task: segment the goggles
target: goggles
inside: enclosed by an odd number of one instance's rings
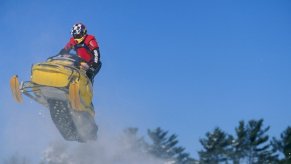
[[[75,39],[79,39],[83,37],[84,35],[80,33],[81,34],[73,34],[73,36]]]

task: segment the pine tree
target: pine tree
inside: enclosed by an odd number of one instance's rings
[[[246,153],[247,137],[246,128],[245,130],[245,125],[244,121],[240,121],[239,124],[239,126],[235,128],[236,136],[232,143],[232,151],[230,155],[231,160],[232,158],[233,164],[239,164],[241,160],[245,157],[246,157]]]
[[[125,145],[128,145],[130,149],[137,151],[141,151],[139,152],[143,153],[147,152],[148,146],[148,145],[145,140],[144,137],[139,137],[138,134],[138,128],[135,128],[131,127],[124,130],[125,137],[123,141],[128,143]]]
[[[215,128],[213,132],[212,133],[208,132],[206,134],[206,138],[202,139],[200,139],[200,143],[201,143],[204,149],[204,150],[199,151],[200,162],[203,164],[217,164],[222,162],[227,163],[229,158],[228,157],[231,151],[231,145],[233,138],[232,136],[227,134],[224,132],[219,128]]]
[[[281,161],[282,164],[290,164],[291,162],[291,126],[287,127],[285,131],[280,135],[280,139],[278,140],[275,138],[273,138],[272,144],[275,149],[283,154],[284,154],[284,158]]]
[[[149,145],[149,152],[157,157],[168,161],[174,164],[190,164],[194,163],[194,159],[191,158],[189,154],[184,152],[185,148],[176,145],[178,144],[177,135],[173,134],[168,137],[168,131],[164,131],[159,127],[153,130],[148,130],[148,135],[150,139],[153,143]]]
[[[245,125],[244,121],[239,122],[239,127],[236,128],[236,135],[237,135],[234,141],[233,148],[233,152],[231,156],[233,160],[233,163],[239,164],[241,160],[245,160],[245,163],[251,164],[272,163],[276,163],[277,161],[277,156],[276,156],[274,151],[271,150],[270,143],[268,143],[269,137],[266,133],[267,133],[270,128],[269,126],[265,128],[263,128],[263,119],[259,119],[261,120],[250,120],[246,126]]]

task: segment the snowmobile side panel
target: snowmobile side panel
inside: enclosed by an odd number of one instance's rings
[[[69,100],[73,109],[76,111],[81,111],[80,107],[81,105],[79,91],[80,90],[79,87],[79,83],[75,82],[74,82],[70,84],[69,89]]]
[[[69,87],[69,101],[71,105],[71,107],[74,111],[81,112],[88,112],[93,118],[95,115],[95,111],[94,113],[93,106],[92,107],[91,102],[84,102],[84,101],[89,100],[91,101],[91,97],[88,97],[88,93],[89,94],[92,92],[87,92],[87,95],[83,95],[81,98],[80,93],[85,93],[83,92],[85,91],[81,92],[80,89],[80,85],[78,81],[74,81],[76,82],[72,82]]]

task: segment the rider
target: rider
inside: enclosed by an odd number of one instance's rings
[[[94,36],[92,35],[87,34],[87,30],[84,24],[80,23],[78,23],[73,25],[71,32],[72,37],[71,37],[69,42],[66,45],[60,52],[60,54],[67,54],[72,49],[74,49],[79,57],[83,59],[89,66],[89,68],[86,73],[88,77],[91,80],[92,84],[95,76],[99,71],[102,65],[101,61],[100,60],[100,53],[98,44]]]

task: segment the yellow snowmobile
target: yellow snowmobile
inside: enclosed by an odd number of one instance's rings
[[[34,64],[31,70],[31,77],[30,81],[23,81],[19,84],[18,76],[16,75],[11,78],[10,83],[12,93],[16,101],[20,103],[23,101],[22,94],[23,94],[48,108],[50,111],[51,117],[54,123],[61,134],[66,140],[84,142],[91,140],[96,140],[98,127],[97,126],[94,119],[95,115],[94,108],[92,102],[93,91],[92,88],[92,84],[86,74],[86,70],[88,69],[88,65],[80,59],[77,55],[71,54],[66,54],[64,55],[59,55],[48,58],[46,62]]]

